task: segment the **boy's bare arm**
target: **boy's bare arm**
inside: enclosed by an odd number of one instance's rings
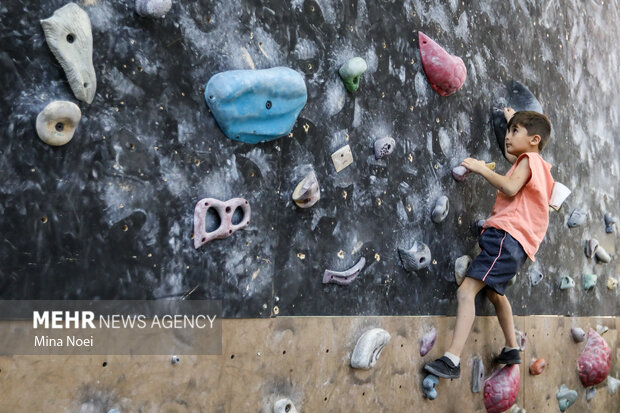
[[[506,176],[495,173],[486,167],[484,161],[468,158],[463,161],[461,165],[465,167],[472,172],[479,174],[485,178],[490,184],[508,196],[511,197],[516,195],[526,183],[530,177],[529,161],[527,157],[523,157],[519,162],[511,176]]]

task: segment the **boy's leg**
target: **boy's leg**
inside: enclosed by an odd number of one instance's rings
[[[475,317],[475,298],[477,294],[485,285],[482,281],[468,277],[466,277],[457,291],[458,305],[456,323],[451,343],[447,353],[438,359],[425,365],[425,370],[437,376],[444,378],[458,378],[460,375],[460,356],[470,331]]]
[[[518,351],[518,345],[516,340],[513,317],[511,306],[507,298],[489,289],[487,292],[487,296],[494,305],[498,319],[504,335],[506,344],[505,348],[501,351],[500,355],[496,358],[496,362],[503,364],[520,364],[521,360]]]

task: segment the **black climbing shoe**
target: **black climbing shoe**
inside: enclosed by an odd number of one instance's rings
[[[494,360],[496,363],[501,364],[511,365],[516,364],[521,364],[521,360],[518,349],[514,349],[508,350],[502,349],[501,353]]]
[[[425,364],[424,369],[429,372],[439,377],[447,379],[455,379],[460,377],[460,364],[455,366],[449,358],[443,356],[430,363]]]

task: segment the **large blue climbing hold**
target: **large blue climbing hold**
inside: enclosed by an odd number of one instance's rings
[[[219,126],[228,138],[248,143],[256,143],[270,141],[288,135],[291,131],[299,114],[307,102],[307,90],[303,77],[297,72],[287,67],[276,67],[271,69],[257,70],[236,70],[218,73],[211,77],[205,88],[205,99]]]

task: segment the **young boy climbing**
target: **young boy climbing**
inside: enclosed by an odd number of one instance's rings
[[[504,113],[508,122],[505,143],[507,152],[518,158],[505,176],[496,173],[487,168],[484,161],[468,158],[461,163],[467,169],[482,176],[498,190],[491,217],[485,221],[478,241],[482,251],[473,262],[457,292],[458,304],[456,322],[451,343],[446,353],[438,359],[425,365],[425,370],[441,378],[460,378],[460,357],[475,318],[475,297],[483,288],[494,307],[507,344],[495,360],[500,364],[520,364],[521,360],[516,340],[511,306],[504,293],[508,284],[528,257],[533,261],[535,255],[548,227],[548,206],[554,182],[550,172],[551,165],[540,156],[540,152],[549,140],[551,128],[548,118],[542,114],[530,111],[515,112],[510,108],[505,108]]]

